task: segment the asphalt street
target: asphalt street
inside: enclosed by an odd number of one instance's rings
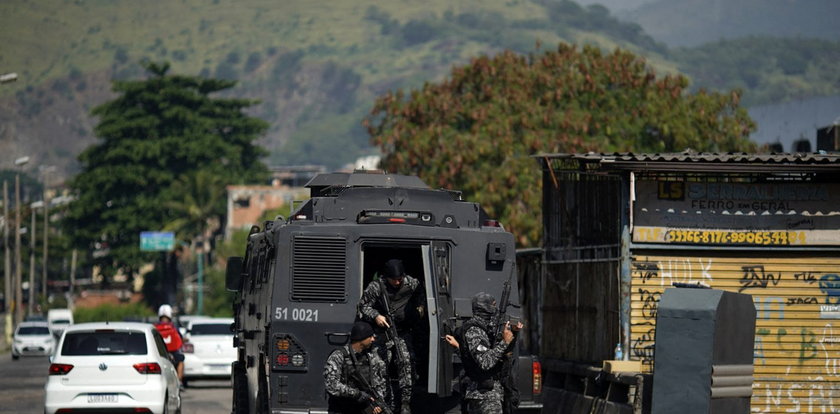
[[[44,387],[47,377],[49,362],[47,357],[23,357],[13,361],[8,351],[0,354],[0,409],[0,413],[33,414],[44,414]],[[215,380],[211,381],[196,380],[190,382],[190,386],[182,394],[182,414],[229,414],[231,409],[231,394],[230,381],[225,380],[219,381]]]

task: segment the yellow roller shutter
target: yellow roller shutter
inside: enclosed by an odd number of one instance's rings
[[[693,252],[678,256],[642,255],[633,256],[631,290],[631,340],[630,359],[642,361],[646,370],[651,371],[653,358],[656,310],[663,291],[675,282],[702,283],[714,288],[752,295],[757,312],[754,357],[755,379],[751,404],[753,413],[823,413],[840,412],[840,258],[788,253],[768,253],[761,256],[751,255],[703,256]]]

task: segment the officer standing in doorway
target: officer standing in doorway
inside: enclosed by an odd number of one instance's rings
[[[402,414],[411,414],[410,406],[412,394],[412,388],[416,373],[413,357],[413,343],[412,332],[424,315],[423,292],[419,281],[405,273],[403,262],[398,259],[390,259],[385,263],[382,274],[384,278],[375,279],[367,286],[359,302],[359,312],[364,320],[368,321],[385,331],[387,340],[385,345],[391,358],[389,365],[398,383],[394,392],[394,409]]]
[[[332,352],[327,359],[324,370],[325,387],[328,394],[328,413],[352,414],[369,413],[378,414],[391,412],[385,404],[384,397],[387,385],[386,367],[384,362],[377,353],[371,350],[375,335],[373,329],[369,323],[362,321],[358,321],[353,325],[350,335],[350,343]]]
[[[521,322],[511,327],[509,322],[505,322],[501,338],[498,342],[495,337],[496,327],[491,323],[496,312],[496,299],[488,293],[480,292],[472,298],[472,307],[473,317],[462,325],[463,341],[460,345],[465,373],[468,378],[465,396],[466,408],[469,413],[496,414],[504,413],[502,403],[504,396],[501,380],[503,376],[509,374],[504,372],[506,355],[511,348],[515,338],[514,331],[518,332],[523,326]],[[457,342],[446,339],[454,347]]]

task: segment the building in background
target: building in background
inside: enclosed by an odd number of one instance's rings
[[[305,165],[301,166],[288,166],[270,167],[271,175],[270,185],[232,185],[227,187],[227,220],[225,226],[225,234],[227,238],[234,231],[240,229],[246,229],[253,225],[259,225],[258,220],[267,211],[291,205],[294,200],[306,197],[308,193],[304,186],[309,180],[317,174],[326,171],[326,167],[315,165]]]

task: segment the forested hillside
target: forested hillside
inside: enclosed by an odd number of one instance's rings
[[[840,25],[836,22],[840,12],[840,2],[833,0],[649,0],[633,9],[610,9],[623,20],[637,23],[654,38],[671,46],[697,46],[706,43],[751,36],[769,36],[777,38],[814,38],[836,41],[840,40]]]
[[[13,155],[0,159],[0,168],[10,168],[16,155],[32,155],[30,166],[56,165],[65,177],[77,169],[76,156],[95,140],[90,109],[112,98],[111,80],[143,76],[140,60],[171,61],[173,72],[239,80],[229,95],[262,100],[251,112],[271,125],[262,143],[271,153],[268,164],[320,163],[335,168],[372,151],[367,134],[360,125],[376,97],[392,90],[414,87],[446,76],[451,68],[482,54],[492,55],[506,49],[521,53],[535,52],[538,43],[551,49],[559,42],[596,45],[610,51],[618,46],[644,56],[658,72],[682,71],[696,79],[694,87],[721,88],[744,87],[746,101],[763,103],[807,94],[826,95],[837,93],[838,84],[830,66],[838,43],[816,43],[810,39],[791,40],[761,55],[763,64],[750,65],[745,71],[741,47],[759,47],[763,44],[712,44],[697,49],[671,50],[645,33],[638,24],[619,22],[603,5],[581,6],[569,0],[494,0],[377,2],[372,0],[337,1],[199,0],[160,2],[66,0],[54,2],[0,1],[0,72],[18,72],[19,82],[0,86],[0,151]],[[789,65],[786,60],[794,51],[800,60]]]
[[[717,90],[738,88],[746,91],[743,102],[748,106],[782,102],[806,97],[831,95],[840,93],[840,71],[835,67],[840,60],[840,43],[814,39],[784,39],[768,37],[750,37],[710,43],[694,48],[674,49],[670,55],[679,65],[679,70],[692,76],[695,88],[702,87]]]

